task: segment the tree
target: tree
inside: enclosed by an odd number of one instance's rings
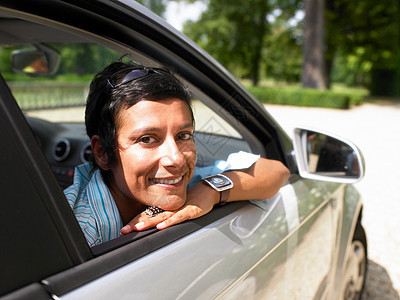
[[[60,52],[62,59],[60,62],[59,73],[67,73],[80,75],[95,74],[106,66],[107,62],[109,62],[119,58],[121,55],[109,49],[105,48],[93,43],[72,44],[66,43],[64,44],[49,44],[55,49]]]
[[[225,66],[238,76],[250,78],[255,86],[258,84],[260,77],[260,69],[265,36],[268,31],[267,15],[270,11],[270,6],[268,1],[262,0],[233,0],[228,3],[223,0],[214,0],[209,2],[208,7],[197,22],[191,22],[185,25],[184,32],[196,42],[205,49]]]
[[[258,83],[263,70],[269,76],[273,75],[276,79],[294,80],[298,78],[301,55],[298,47],[303,46],[303,59],[301,80],[304,86],[322,89],[329,88],[333,79],[351,84],[368,86],[374,94],[392,93],[398,91],[399,75],[399,0],[393,0],[272,0],[233,0],[228,2],[223,0],[207,1],[208,7],[198,21],[186,23],[184,32],[238,77],[250,78],[255,86]],[[142,3],[161,15],[165,9],[167,0],[141,0]],[[296,12],[304,8],[306,12],[303,30],[299,35],[297,25],[293,26],[290,22]],[[274,20],[269,17],[279,11],[280,16]],[[191,3],[196,0],[169,0],[173,1],[183,1]]]
[[[262,59],[265,70],[265,74],[269,77],[279,81],[294,82],[299,82],[302,68],[302,50],[303,28],[302,22],[297,18],[292,18],[282,11],[276,11],[274,14],[274,18],[270,24],[269,34],[266,35],[263,52]]]
[[[324,52],[325,38],[325,21],[324,23],[325,0],[305,0],[305,13],[304,26],[303,49],[302,85],[304,87],[322,89],[326,89],[328,85],[325,69],[325,56]]]
[[[342,74],[342,78],[351,84],[361,84],[370,88],[371,94],[392,95],[396,93],[399,48],[399,0],[383,0],[379,1],[367,0],[355,0],[351,1],[343,0],[327,0],[325,14],[326,18],[325,65],[328,72],[333,69]],[[337,65],[332,67],[335,60]],[[340,72],[337,71],[340,67]]]

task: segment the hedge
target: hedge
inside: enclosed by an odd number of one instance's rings
[[[361,104],[366,94],[362,92],[340,92],[328,90],[321,90],[301,88],[277,88],[265,87],[245,86],[261,103],[301,106],[334,108],[341,109],[347,109],[352,106]]]

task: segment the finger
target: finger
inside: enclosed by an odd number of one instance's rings
[[[128,234],[134,231],[134,228],[135,224],[139,223],[143,213],[141,213],[134,218],[120,230],[120,234],[121,236],[127,234]]]
[[[183,212],[185,211],[180,211],[178,212],[172,216],[170,218],[166,219],[160,223],[157,224],[156,227],[158,230],[162,230],[173,225],[180,223],[189,219],[190,219],[188,215]]]
[[[193,206],[189,205],[191,206],[186,206],[182,209],[178,211],[173,215],[169,218],[158,224],[157,224],[156,228],[160,230],[164,229],[171,226],[185,221],[191,219],[195,219],[207,213],[197,206]]]
[[[175,213],[171,212],[164,212],[159,214],[155,216],[151,217],[144,213],[142,213],[136,217],[121,229],[120,233],[123,235],[130,233],[134,231],[141,231],[152,228],[156,227],[157,224],[163,221],[168,218]]]

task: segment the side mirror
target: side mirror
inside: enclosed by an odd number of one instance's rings
[[[355,183],[359,181],[363,178],[365,170],[365,163],[361,151],[354,145],[350,142],[328,134],[308,129],[296,128],[294,132],[294,146],[296,159],[300,175],[305,178],[343,183]]]
[[[59,65],[60,59],[59,53],[55,50],[49,47],[42,44],[34,44],[36,49],[22,50],[16,50],[11,53],[11,64],[14,71],[19,73],[23,73],[29,76],[34,77],[54,74],[57,70]]]

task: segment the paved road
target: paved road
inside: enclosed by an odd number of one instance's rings
[[[366,163],[366,174],[364,179],[356,185],[362,196],[365,205],[363,223],[367,233],[369,257],[369,273],[367,277],[367,288],[363,299],[375,300],[390,299],[400,300],[400,169],[400,103],[394,104],[387,103],[378,105],[374,104],[367,104],[347,110],[343,110],[267,105],[266,107],[269,112],[292,137],[293,128],[304,126],[322,129],[350,140],[360,148],[364,155]]]

